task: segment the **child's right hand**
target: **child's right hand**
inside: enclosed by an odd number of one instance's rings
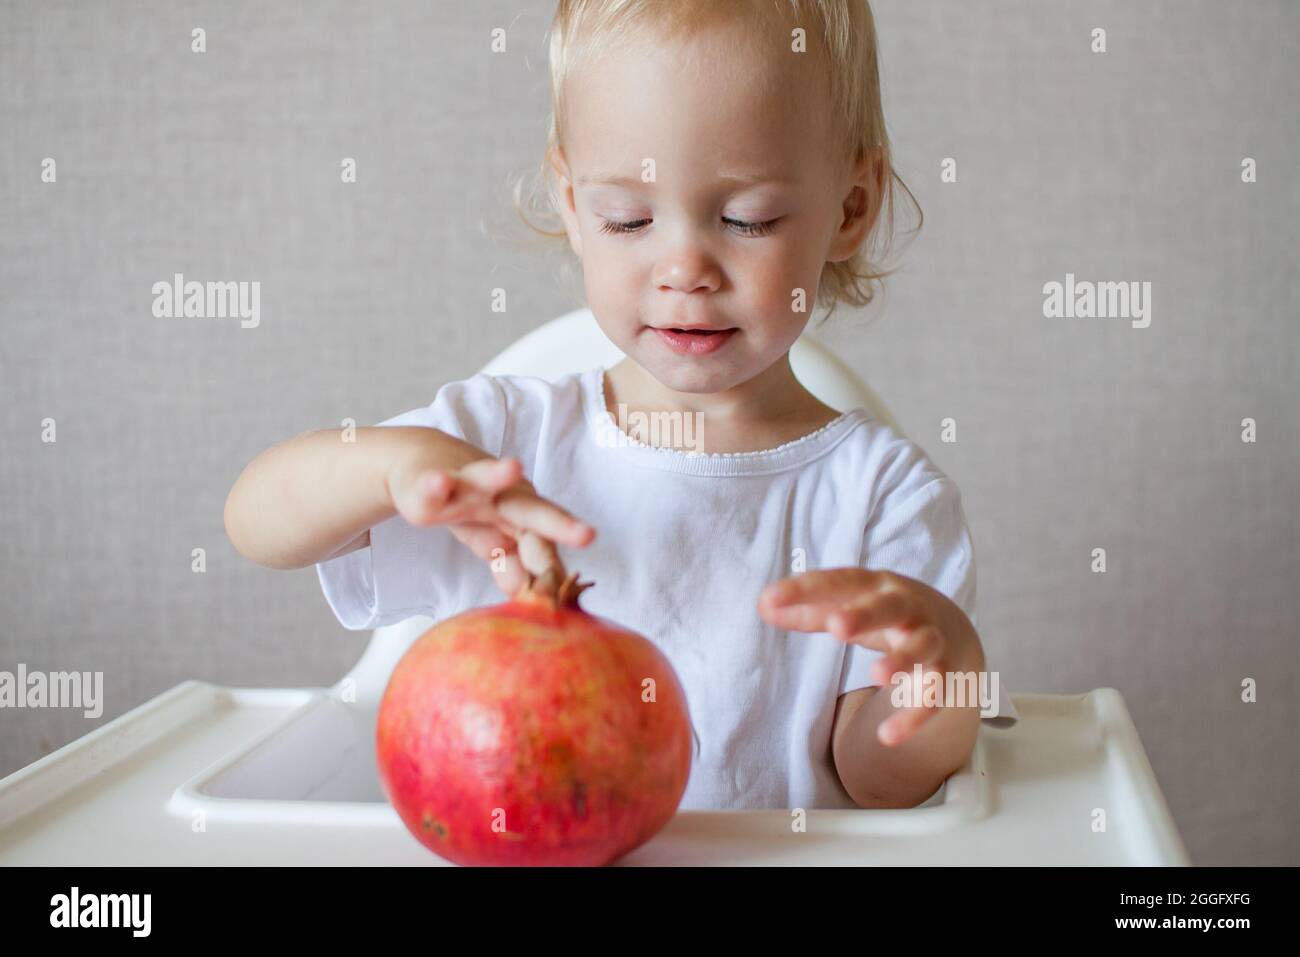
[[[540,575],[557,560],[555,542],[583,548],[594,538],[595,529],[539,495],[522,473],[522,464],[517,458],[480,458],[454,469],[422,468],[395,471],[388,482],[395,509],[409,522],[418,526],[444,525],[477,556],[486,560],[501,591],[509,597],[527,582],[527,574]]]

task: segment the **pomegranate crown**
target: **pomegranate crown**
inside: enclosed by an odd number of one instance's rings
[[[554,607],[578,607],[578,596],[586,589],[593,586],[595,582],[578,582],[579,572],[568,573],[563,565],[557,562],[548,567],[544,573],[539,576],[529,573],[527,584],[521,588],[518,597],[542,601]]]

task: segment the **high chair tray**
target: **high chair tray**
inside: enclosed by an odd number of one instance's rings
[[[447,863],[417,843],[382,796],[374,758],[374,711],[341,700],[334,689],[241,689],[188,680],[0,781],[0,865],[437,865]],[[1020,695],[1013,698],[1022,720],[1010,729],[983,726],[971,761],[921,807],[895,810],[806,810],[806,829],[795,829],[793,810],[680,811],[660,834],[619,861],[627,865],[1187,865],[1189,860],[1122,699],[1113,688],[1076,695]]]

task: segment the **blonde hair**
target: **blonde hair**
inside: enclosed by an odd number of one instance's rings
[[[549,33],[552,108],[545,151],[526,198],[522,176],[512,187],[514,212],[528,228],[563,245],[562,271],[567,282],[575,277],[578,262],[567,242],[549,157],[561,146],[566,123],[565,83],[585,54],[608,43],[650,36],[666,42],[691,34],[712,22],[727,21],[753,25],[754,15],[770,24],[783,10],[793,14],[798,25],[805,26],[808,46],[820,43],[835,149],[846,164],[876,153],[879,189],[869,189],[863,214],[869,219],[868,234],[850,259],[824,264],[815,299],[828,310],[822,321],[829,320],[839,302],[861,308],[874,300],[874,285],[894,271],[881,269],[894,234],[894,183],[907,193],[919,217],[913,233],[920,229],[924,217],[914,195],[893,169],[881,100],[875,28],[868,0],[559,0]],[[529,220],[528,210],[558,225],[550,230]],[[889,224],[882,234],[881,220]]]

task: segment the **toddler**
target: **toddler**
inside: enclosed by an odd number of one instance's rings
[[[882,117],[873,22],[866,0],[560,0],[551,32],[553,120],[543,167],[564,239],[580,265],[588,305],[602,330],[627,357],[615,365],[555,378],[479,374],[439,387],[430,404],[360,430],[345,444],[338,430],[311,431],[262,452],[231,490],[224,519],[233,545],[248,558],[276,569],[316,566],[326,600],[346,629],[374,629],[421,613],[440,620],[473,607],[496,603],[558,560],[557,546],[578,549],[564,564],[597,585],[582,594],[583,608],[643,634],[663,650],[682,680],[699,744],[681,809],[911,807],[923,802],[969,759],[982,716],[1016,720],[1008,696],[994,683],[994,702],[923,706],[893,698],[916,674],[983,673],[986,660],[975,627],[975,557],[957,486],[915,445],[858,408],[840,412],[815,398],[793,374],[787,353],[805,328],[812,303],[865,305],[881,275],[865,259],[895,181]],[[621,428],[628,421],[688,423],[689,446]]]

